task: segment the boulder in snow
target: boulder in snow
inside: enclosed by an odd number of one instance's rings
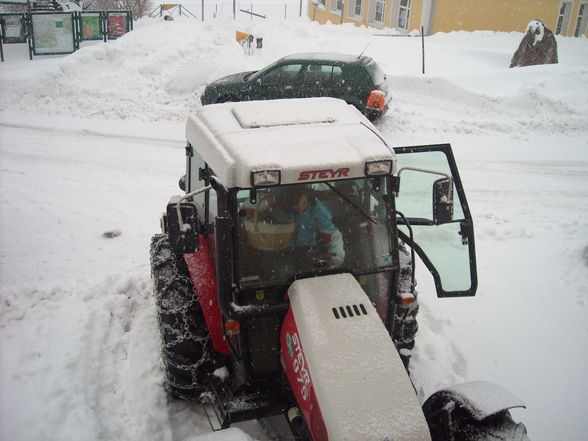
[[[528,24],[526,33],[521,42],[511,61],[510,67],[518,67],[534,65],[549,64],[553,64],[558,63],[557,44],[555,37],[552,31],[546,27],[541,20],[533,20]]]

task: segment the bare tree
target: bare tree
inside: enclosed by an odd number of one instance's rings
[[[127,10],[131,11],[135,19],[142,17],[150,12],[151,0],[85,0],[83,6],[83,10]]]

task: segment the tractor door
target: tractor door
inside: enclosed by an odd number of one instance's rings
[[[397,175],[399,179],[399,189],[396,200],[396,217],[400,237],[415,250],[434,277],[438,297],[474,296],[477,288],[477,280],[473,223],[450,144],[434,145],[394,148],[397,158]]]

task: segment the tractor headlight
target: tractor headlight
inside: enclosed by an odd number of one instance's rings
[[[251,172],[251,183],[254,187],[279,185],[281,180],[281,170],[264,170],[264,171]]]
[[[392,160],[384,160],[382,161],[378,161],[366,162],[365,167],[365,176],[375,176],[386,175],[391,174],[392,170]]]

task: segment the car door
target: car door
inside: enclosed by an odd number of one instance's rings
[[[255,80],[255,84],[251,91],[250,99],[270,99],[293,98],[298,97],[298,92],[300,84],[300,76],[303,64],[299,62],[295,63],[287,63],[278,65],[274,68],[264,73]]]
[[[347,65],[344,70],[344,83],[342,87],[342,94],[341,98],[347,102],[356,106],[359,110],[363,112],[367,103],[367,100],[371,92],[374,88],[372,81],[365,69],[354,65]]]
[[[343,72],[341,66],[330,64],[316,64],[312,63],[306,65],[303,71],[299,97],[320,97],[325,96],[337,98],[341,96],[341,89],[343,76]]]

